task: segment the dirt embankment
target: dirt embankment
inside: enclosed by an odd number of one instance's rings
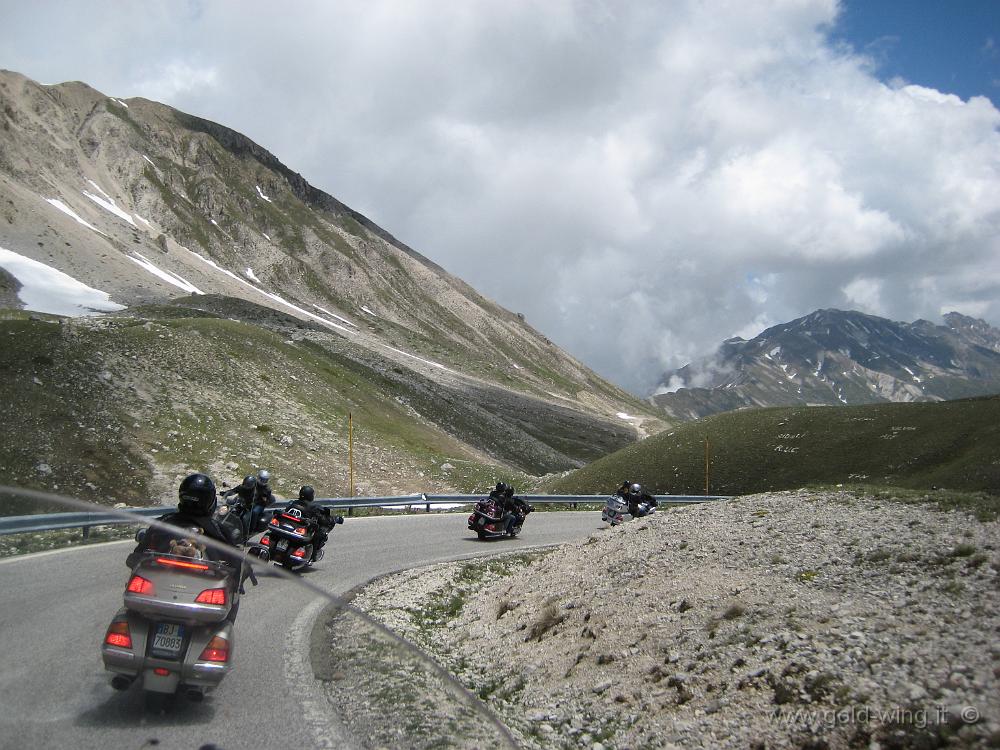
[[[1000,526],[959,512],[838,493],[800,492],[766,494],[663,512],[541,555],[436,566],[383,579],[369,586],[355,602],[429,652],[490,704],[526,748],[916,748],[1000,746]]]

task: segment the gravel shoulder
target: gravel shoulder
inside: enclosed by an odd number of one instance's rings
[[[725,502],[668,510],[550,551],[433,566],[380,579],[360,592],[354,603],[430,654],[498,713],[520,745],[532,748],[912,748],[1000,747],[1000,524],[956,511],[838,492],[802,491],[756,495]]]

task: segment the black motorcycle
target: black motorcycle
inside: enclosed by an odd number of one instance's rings
[[[314,518],[306,516],[296,507],[291,507],[281,511],[275,511],[262,537],[247,552],[257,556],[262,560],[273,562],[290,570],[301,570],[322,559],[324,551],[315,547],[315,536],[320,531],[319,522]],[[333,524],[343,524],[343,519],[340,515],[332,518]],[[323,508],[323,513],[329,518],[329,508]]]
[[[477,502],[472,513],[468,519],[468,528],[476,532],[479,539],[507,537],[515,538],[520,532],[527,514],[533,511],[533,507],[517,508],[512,511],[514,515],[513,522],[508,529],[505,518],[505,514],[501,504],[491,498],[486,498]]]

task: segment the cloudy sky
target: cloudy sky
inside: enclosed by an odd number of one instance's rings
[[[826,307],[852,308],[905,321],[956,310],[1000,324],[1000,110],[1000,4],[993,0],[848,0],[620,0],[373,0],[316,2],[132,0],[28,3],[0,0],[0,65],[48,84],[77,78],[115,97],[146,96],[233,127],[267,147],[286,164],[527,320],[599,372],[637,392],[650,391],[662,371],[710,352],[727,336],[752,337],[768,326]]]

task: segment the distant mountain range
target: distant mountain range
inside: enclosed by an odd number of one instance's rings
[[[673,420],[684,421],[739,408],[804,404],[862,404],[867,403],[933,401],[1000,393],[1000,330],[983,321],[952,312],[944,316],[944,326],[920,319],[912,323],[897,322],[859,312],[824,309],[768,329],[750,341],[738,337],[725,341],[714,354],[666,374],[651,399]]]

